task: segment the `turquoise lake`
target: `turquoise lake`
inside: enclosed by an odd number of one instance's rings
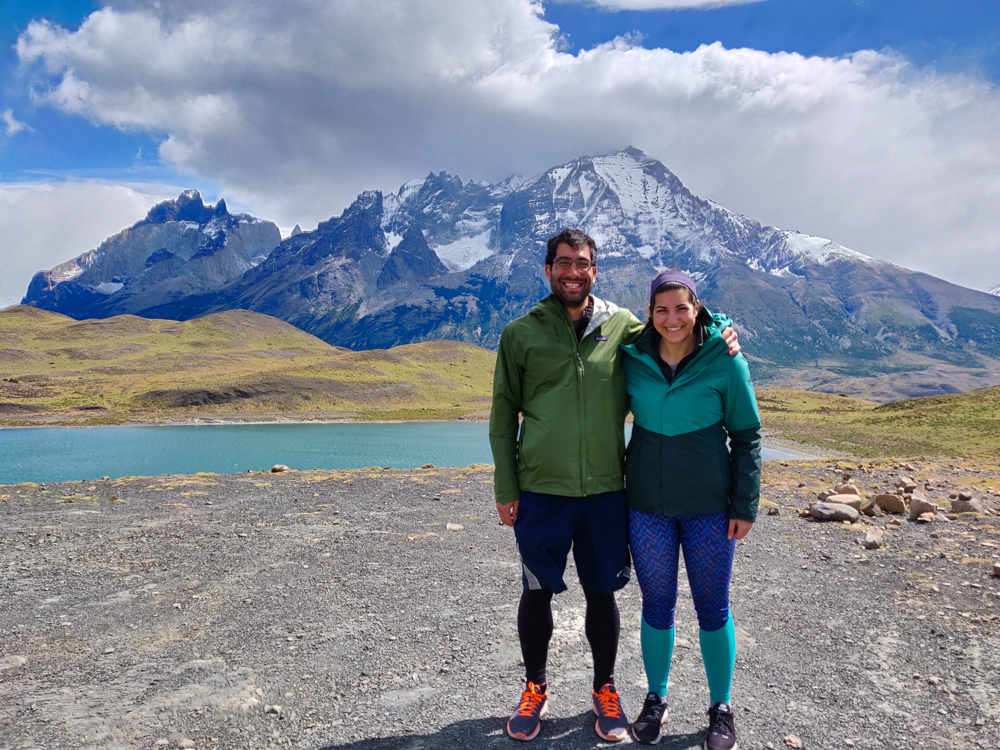
[[[486,422],[455,421],[358,424],[338,423],[142,426],[79,428],[33,428],[0,430],[0,484],[88,480],[102,477],[143,476],[204,472],[231,473],[268,469],[278,463],[297,469],[348,469],[378,466],[406,469],[427,464],[452,467],[492,462]],[[763,448],[763,460],[795,459],[804,456],[767,447]]]

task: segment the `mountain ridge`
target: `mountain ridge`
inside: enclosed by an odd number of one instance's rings
[[[503,326],[549,292],[543,270],[544,241],[566,226],[578,226],[597,240],[599,271],[595,291],[644,317],[648,281],[660,268],[681,267],[698,279],[705,302],[734,318],[757,378],[765,381],[804,377],[815,388],[844,377],[867,377],[893,370],[920,371],[943,363],[977,373],[1000,372],[1000,298],[855,252],[832,241],[766,225],[695,195],[662,163],[631,147],[611,154],[579,157],[524,181],[511,179],[495,184],[468,182],[442,171],[405,184],[395,193],[364,191],[340,215],[279,241],[265,258],[223,284],[162,298],[134,313],[181,320],[227,309],[248,309],[278,317],[333,344],[354,348],[384,348],[415,341],[452,338],[495,349]],[[75,315],[91,313],[66,294],[67,304],[28,291],[25,302]],[[122,290],[105,295],[110,304]]]

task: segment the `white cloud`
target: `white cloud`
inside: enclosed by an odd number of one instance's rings
[[[178,195],[178,189],[162,185],[145,185],[127,186],[88,180],[57,183],[0,184],[0,233],[4,237],[0,247],[0,308],[19,303],[26,291],[31,278],[36,271],[54,266],[98,246],[104,239],[143,218],[150,207],[161,200]]]
[[[607,152],[632,143],[663,162],[697,193],[759,220],[836,240],[857,250],[980,288],[983,267],[1000,267],[1000,92],[987,81],[917,69],[892,53],[860,52],[837,60],[708,45],[689,53],[644,49],[625,39],[574,55],[559,52],[559,29],[544,20],[541,4],[527,0],[339,0],[264,0],[250,5],[237,1],[112,2],[72,32],[46,23],[33,23],[17,42],[18,55],[43,81],[34,88],[39,101],[118,127],[167,134],[159,155],[168,165],[219,184],[222,194],[283,226],[309,226],[340,211],[362,188],[391,188],[431,170],[445,169],[468,179],[500,179],[511,173],[528,175],[581,154]]]
[[[765,0],[556,0],[554,2],[587,4],[617,10],[673,10],[701,8],[706,9],[759,2]]]
[[[24,123],[20,122],[14,117],[12,109],[7,109],[0,116],[6,125],[6,132],[7,136],[13,136],[25,130],[34,130]]]

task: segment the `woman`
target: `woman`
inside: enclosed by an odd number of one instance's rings
[[[685,564],[700,625],[700,643],[710,691],[709,728],[704,746],[706,750],[730,750],[737,745],[730,694],[735,655],[735,639],[728,598],[735,540],[745,537],[756,518],[760,477],[760,419],[744,356],[729,357],[720,329],[698,299],[695,280],[680,271],[665,271],[652,280],[648,324],[636,343],[623,347],[626,382],[634,424],[626,460],[626,496],[629,509],[630,543],[643,600],[641,643],[649,690],[641,712],[630,730],[635,741],[648,744],[659,742],[667,715],[666,690],[673,647],[679,549],[683,547]]]

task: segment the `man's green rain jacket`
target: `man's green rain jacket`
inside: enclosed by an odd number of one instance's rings
[[[502,505],[519,499],[519,490],[573,497],[579,497],[624,489],[624,422],[629,410],[620,345],[633,342],[644,326],[629,311],[594,296],[594,313],[579,343],[571,319],[559,299],[551,295],[536,304],[528,314],[509,323],[501,337],[496,365],[489,435],[495,464],[495,498]],[[720,330],[731,323],[724,315],[715,317]],[[519,413],[524,415],[519,431]]]

